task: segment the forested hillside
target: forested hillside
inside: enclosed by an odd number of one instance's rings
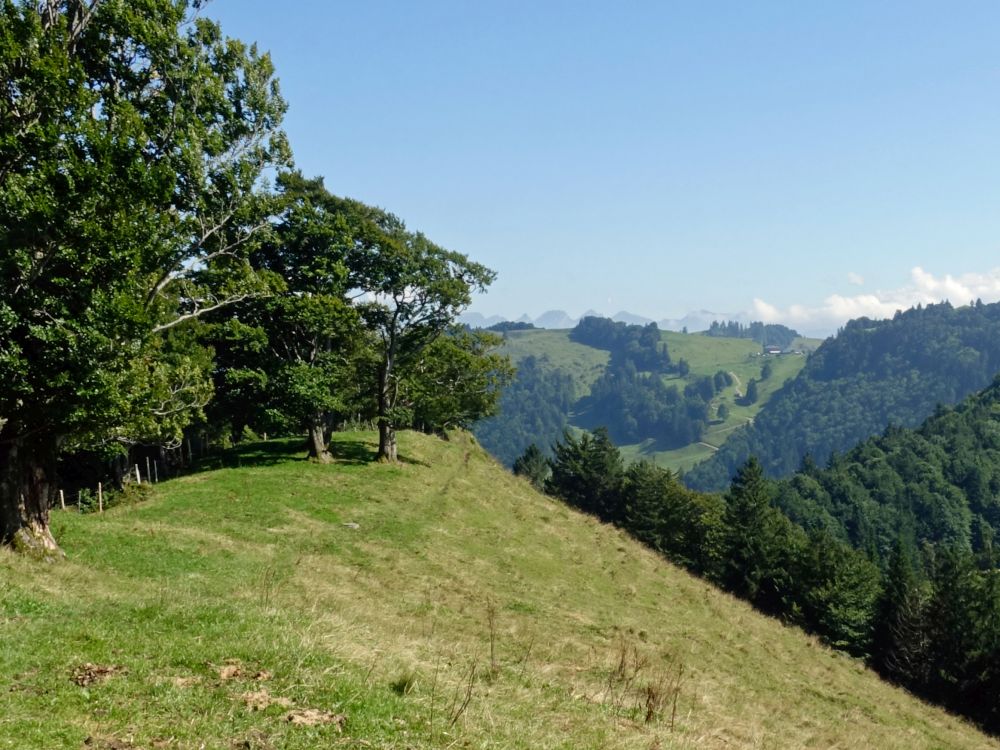
[[[932,413],[937,404],[952,404],[988,384],[1000,368],[1000,303],[988,304],[979,303],[957,308],[947,303],[915,308],[879,322],[865,318],[850,321],[836,337],[827,340],[811,355],[804,369],[781,389],[759,413],[752,424],[734,433],[715,455],[686,474],[685,481],[695,489],[721,489],[751,454],[758,457],[769,477],[785,476],[796,470],[807,455],[821,465],[834,453],[847,450],[863,439],[881,432],[889,425],[915,426]]]
[[[477,424],[474,431],[485,447],[509,467],[532,443],[547,453],[566,427],[592,429],[603,426],[631,458],[646,458],[674,469],[687,468],[716,450],[733,431],[755,415],[784,381],[796,373],[805,363],[803,355],[761,356],[761,345],[745,332],[793,333],[782,326],[735,326],[738,337],[660,332],[655,325],[632,325],[603,318],[585,317],[574,330],[560,331],[511,329],[504,334],[504,350],[519,364],[515,381],[502,393],[500,414]],[[796,338],[793,342],[805,347],[815,346],[816,341]]]
[[[883,673],[913,690],[973,716],[996,731],[1000,726],[1000,709],[995,699],[1000,687],[1000,588],[995,543],[1000,527],[1000,379],[954,408],[941,408],[918,429],[891,428],[833,460],[825,470],[811,463],[794,476],[777,484],[774,502],[790,517],[815,533],[832,533],[870,555],[885,571],[884,591],[874,622],[873,662]]]
[[[986,552],[1000,527],[1000,378],[985,389],[952,408],[941,407],[917,429],[891,427],[847,452],[834,457],[824,469],[809,460],[800,472],[778,483],[777,502],[790,517],[808,528],[827,530],[885,561],[900,542],[913,551],[928,543]]]

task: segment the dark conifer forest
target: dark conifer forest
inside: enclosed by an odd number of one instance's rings
[[[758,457],[768,477],[786,476],[799,468],[806,456],[823,465],[833,453],[847,451],[863,439],[880,433],[889,425],[912,427],[921,423],[939,404],[950,405],[986,386],[1000,369],[1000,305],[977,302],[960,308],[945,303],[910,309],[886,320],[855,319],[849,322],[836,336],[825,341],[810,357],[804,369],[772,398],[751,425],[734,433],[714,456],[685,475],[685,482],[698,489],[723,489],[735,472],[751,455]]]

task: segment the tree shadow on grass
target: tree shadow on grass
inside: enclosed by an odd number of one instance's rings
[[[298,437],[241,444],[195,461],[194,472],[224,468],[242,468],[265,467],[292,462],[304,462],[309,460],[304,454],[307,447],[305,441]],[[343,439],[335,437],[328,446],[328,450],[333,459],[333,464],[348,465],[362,465],[377,462],[377,442],[360,439]],[[398,460],[403,464],[430,466],[426,462],[400,455]]]
[[[358,439],[347,440],[333,439],[328,447],[329,452],[333,458],[335,463],[352,465],[374,463],[377,457],[377,447],[371,442]]]
[[[378,462],[377,442],[357,439],[333,439],[328,448],[329,452],[337,464],[348,464],[352,465],[374,463]],[[418,465],[426,467],[430,466],[425,462],[400,454],[398,458],[400,464]]]
[[[214,455],[207,456],[196,464],[196,468],[203,469],[273,466],[279,464],[306,460],[302,453],[305,443],[300,439],[282,439],[241,444]]]

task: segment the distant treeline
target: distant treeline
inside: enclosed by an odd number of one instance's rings
[[[700,439],[709,421],[709,402],[716,392],[715,380],[707,376],[681,389],[663,379],[666,374],[688,374],[687,363],[682,360],[673,363],[656,323],[631,325],[602,318],[583,318],[570,335],[571,340],[610,351],[610,361],[603,374],[591,388],[590,394],[579,402],[579,425],[591,428],[603,426],[618,443],[632,443],[652,437],[662,449],[681,447]]]
[[[751,339],[759,343],[763,346],[777,346],[783,349],[790,347],[796,338],[800,337],[799,332],[780,324],[767,324],[758,321],[745,325],[737,321],[729,321],[723,322],[713,321],[705,334],[706,336]]]
[[[666,343],[662,341],[661,334],[655,322],[644,326],[613,321],[607,318],[584,317],[569,334],[570,340],[609,352],[611,356],[610,367],[619,367],[630,361],[638,370],[662,374],[672,371],[671,362]]]
[[[486,330],[499,333],[504,333],[510,331],[533,330],[537,328],[533,323],[521,321],[502,321],[489,326]]]
[[[953,404],[973,392],[986,386],[1000,369],[1000,304],[977,303],[956,309],[947,303],[912,309],[880,322],[861,317],[848,323],[835,337],[824,342],[811,356],[801,372],[774,394],[751,425],[734,432],[718,452],[684,476],[688,486],[704,490],[724,488],[739,466],[755,454],[769,477],[787,476],[797,469],[808,454],[822,465],[833,452],[843,452],[868,437],[881,433],[888,424],[913,427],[931,414],[937,404]]]

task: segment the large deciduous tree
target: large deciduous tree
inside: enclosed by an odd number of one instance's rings
[[[398,403],[401,376],[418,360],[427,347],[440,337],[469,304],[473,290],[483,291],[495,278],[495,272],[459,253],[442,249],[422,234],[407,231],[402,222],[388,214],[372,209],[372,215],[359,228],[357,261],[359,270],[358,285],[372,296],[362,307],[362,314],[377,338],[377,417],[379,429],[378,459],[391,462],[397,461],[396,428],[409,421],[408,409]]]
[[[412,410],[411,425],[426,432],[442,432],[449,429],[460,428],[469,429],[474,422],[497,413],[501,390],[509,383],[515,373],[508,357],[496,351],[502,343],[501,337],[487,331],[469,330],[454,325],[450,330],[430,344],[408,370],[401,386],[407,407]]]
[[[47,527],[54,461],[62,445],[97,434],[130,433],[136,414],[149,415],[160,395],[177,391],[166,379],[193,376],[193,360],[180,368],[161,365],[162,335],[210,311],[268,289],[267,277],[254,273],[244,254],[249,241],[267,227],[268,198],[259,191],[265,169],[287,161],[287,146],[279,127],[284,108],[268,56],[223,36],[215,23],[193,16],[197,4],[182,0],[43,0],[0,0],[0,383],[0,538],[44,551],[57,549]],[[173,412],[174,430],[182,422]]]
[[[309,456],[321,462],[328,460],[326,436],[335,415],[344,412],[348,395],[357,391],[355,357],[365,336],[359,315],[348,297],[356,280],[351,268],[357,254],[358,226],[370,208],[355,201],[330,195],[321,178],[307,179],[297,172],[280,175],[282,208],[273,233],[252,255],[255,265],[281,276],[287,287],[281,295],[251,303],[257,324],[266,332],[270,387],[267,395],[271,404],[309,432]]]

